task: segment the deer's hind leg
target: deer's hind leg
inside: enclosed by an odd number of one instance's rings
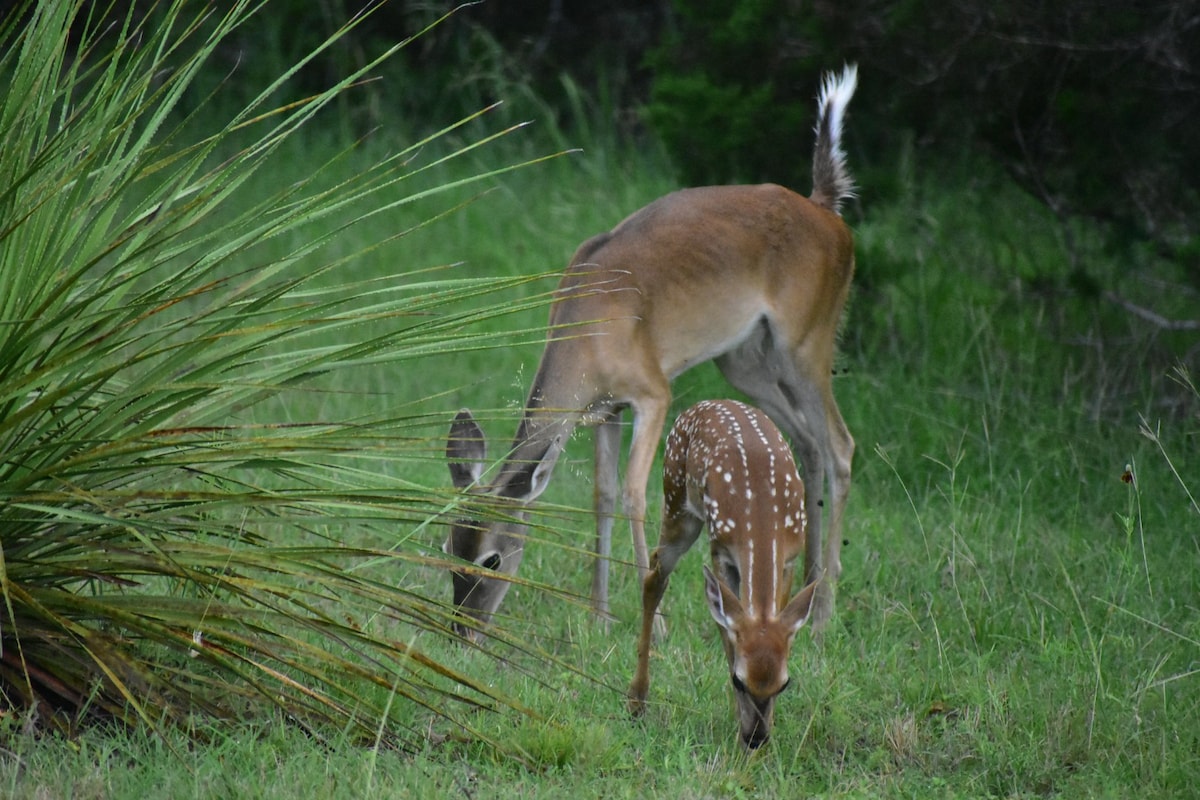
[[[728,381],[751,398],[790,438],[803,471],[807,523],[805,547],[805,584],[822,578],[811,612],[813,630],[820,630],[833,613],[833,586],[840,574],[841,519],[848,492],[853,442],[832,397],[832,351],[827,356],[804,348],[783,349],[766,320],[757,333],[715,362]],[[832,508],[827,527],[822,523],[827,475]]]
[[[810,528],[806,548],[806,582],[821,579],[811,610],[813,629],[818,632],[832,616],[835,599],[835,589],[842,570],[840,555],[844,514],[850,486],[854,442],[837,407],[832,390],[832,342],[828,358],[806,356],[802,349],[781,371],[780,389],[791,401],[792,417],[780,425],[799,442],[806,433],[809,455],[819,466],[813,472],[821,478],[806,496],[805,506]],[[825,476],[828,480],[829,513],[824,515]],[[806,477],[809,465],[805,461]]]

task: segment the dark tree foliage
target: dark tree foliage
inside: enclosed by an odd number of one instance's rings
[[[901,149],[914,141],[930,159],[978,148],[999,160],[1028,190],[1062,215],[1084,214],[1110,221],[1114,230],[1154,241],[1194,263],[1200,256],[1200,40],[1200,0],[949,0],[943,3],[903,0],[614,0],[601,4],[546,0],[492,0],[471,4],[442,0],[272,0],[218,64],[234,81],[285,64],[363,7],[376,7],[368,23],[296,77],[295,91],[322,86],[384,45],[411,36],[456,7],[451,20],[414,42],[399,61],[405,71],[361,91],[362,107],[344,109],[355,131],[377,126],[381,108],[435,124],[521,89],[535,93],[569,125],[564,75],[593,95],[601,93],[619,131],[630,132],[647,123],[665,143],[686,183],[773,180],[804,188],[808,181],[807,145],[819,75],[846,62],[859,63],[861,79],[849,134],[859,176],[884,193]],[[125,0],[150,9],[150,0]],[[1190,269],[1200,285],[1200,265]]]
[[[649,103],[650,119],[674,152],[687,179],[697,181],[744,179],[803,180],[801,120],[808,119],[818,73],[846,61],[858,62],[863,77],[851,135],[866,143],[877,164],[908,135],[929,148],[981,147],[1000,159],[1030,191],[1061,214],[1082,213],[1110,220],[1176,248],[1196,236],[1200,160],[1200,2],[1192,0],[1129,3],[1088,0],[956,0],[946,3],[881,0],[675,0],[669,33],[650,54],[658,69]]]
[[[859,63],[862,79],[849,134],[861,175],[886,188],[899,149],[913,140],[929,158],[976,148],[998,159],[1028,190],[1062,215],[1085,214],[1109,221],[1132,236],[1149,238],[1195,261],[1200,188],[1200,0],[1153,0],[1137,3],[1098,0],[952,0],[943,4],[912,0],[614,0],[603,5],[552,0],[490,0],[462,11],[462,24],[445,28],[422,52],[427,62],[465,74],[478,51],[464,45],[468,30],[495,43],[512,68],[553,104],[560,74],[568,74],[588,89],[605,92],[623,121],[637,113],[667,145],[686,183],[774,180],[802,187],[808,182],[807,146],[819,76],[847,61]],[[438,4],[400,3],[409,15]]]
[[[639,128],[638,118],[653,77],[645,55],[656,48],[670,13],[670,0],[609,0],[604,4],[563,0],[488,0],[460,8],[453,23],[425,38],[418,57],[423,69],[443,76],[443,86],[463,86],[465,81],[473,81],[466,95],[484,101],[502,99],[497,92],[505,86],[521,85],[545,101],[563,126],[571,124],[571,85],[580,86],[612,115],[611,123],[620,134],[636,133]],[[424,8],[426,14],[441,13],[457,4],[408,2],[402,5]]]
[[[677,3],[667,34],[649,56],[656,73],[649,100],[648,119],[675,156],[679,168],[688,183],[712,183],[733,180],[771,180],[797,186],[807,178],[808,131],[812,123],[813,100],[821,70],[839,65],[844,55],[829,56],[804,43],[825,41],[829,36],[822,19],[787,13],[785,0],[747,0],[730,4],[721,0],[691,0]]]

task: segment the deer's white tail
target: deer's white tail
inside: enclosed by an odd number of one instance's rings
[[[848,64],[839,76],[830,71],[825,77],[819,97],[816,130],[816,141],[813,160],[813,189],[810,200],[839,214],[842,201],[853,196],[855,186],[846,166],[846,157],[840,143],[845,110],[857,86],[857,66]]]

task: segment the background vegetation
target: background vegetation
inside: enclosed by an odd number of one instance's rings
[[[808,127],[814,74],[846,61],[857,62],[872,80],[861,87],[852,136],[865,154],[857,168],[882,197],[893,198],[902,187],[891,180],[895,153],[908,147],[936,158],[969,150],[984,155],[1060,216],[1083,215],[1109,224],[1116,239],[1146,238],[1187,258],[1193,287],[1200,279],[1195,273],[1200,142],[1196,53],[1200,52],[1200,1],[1157,0],[1132,6],[1123,3],[955,0],[945,3],[797,0],[613,0],[599,14],[589,5],[550,0],[507,0],[477,4],[401,56],[403,65],[420,78],[400,100],[390,96],[378,106],[403,107],[425,115],[435,104],[472,97],[510,100],[529,89],[547,100],[560,121],[566,121],[578,86],[603,103],[611,127],[634,138],[648,128],[662,140],[685,183],[772,180],[803,184],[806,160],[796,134]],[[453,3],[392,2],[334,53],[355,64],[381,43],[413,33]],[[281,31],[264,16],[261,31],[247,31],[246,38],[298,52],[316,32]],[[357,6],[344,0],[297,4],[293,12],[340,20]],[[336,70],[328,59],[308,75]],[[285,14],[289,0],[273,6]]]
[[[782,701],[773,744],[748,760],[737,749],[721,654],[700,599],[700,553],[686,558],[666,602],[672,633],[653,659],[652,709],[643,723],[628,720],[621,697],[632,667],[638,597],[631,567],[615,567],[613,629],[600,629],[586,613],[590,436],[575,437],[540,508],[538,531],[502,619],[503,635],[483,653],[445,641],[436,620],[449,583],[433,562],[441,534],[432,511],[451,501],[439,449],[456,408],[475,408],[498,443],[510,435],[539,351],[540,299],[577,243],[684,181],[688,162],[660,120],[652,132],[630,113],[641,97],[662,110],[653,86],[672,62],[668,32],[696,24],[703,7],[615,6],[603,24],[640,30],[636,54],[610,34],[591,52],[576,8],[489,4],[468,9],[371,72],[384,80],[327,98],[326,111],[277,148],[275,158],[241,184],[214,218],[254,220],[266,199],[319,175],[311,187],[338,186],[404,151],[406,183],[360,197],[347,217],[319,216],[231,253],[215,270],[248,275],[268,263],[308,301],[319,288],[340,312],[302,339],[267,344],[271,364],[385,339],[367,358],[328,357],[325,369],[228,407],[245,438],[237,486],[341,488],[330,507],[306,506],[301,531],[291,511],[260,530],[268,547],[318,542],[375,553],[362,565],[343,551],[346,580],[365,574],[377,594],[360,603],[322,597],[322,618],[378,633],[379,675],[395,674],[387,648],[400,641],[485,695],[533,712],[468,711],[448,721],[383,689],[348,688],[362,717],[300,724],[287,705],[220,718],[202,707],[155,733],[72,712],[67,736],[34,723],[7,685],[0,727],[0,783],[11,796],[398,796],[499,795],[692,796],[1185,797],[1200,777],[1200,623],[1197,351],[1197,293],[1186,225],[1169,240],[1106,215],[1071,214],[1047,201],[1001,152],[904,115],[883,69],[847,30],[814,38],[837,53],[778,84],[801,98],[775,107],[799,109],[786,147],[766,150],[803,191],[809,109],[820,70],[857,58],[863,87],[852,107],[848,147],[862,196],[847,215],[856,233],[860,272],[844,333],[838,398],[858,446],[836,623],[819,648],[802,635],[793,655],[794,687]],[[220,89],[189,126],[205,127],[286,72],[310,28],[267,23],[287,18],[287,3],[269,3],[262,29],[238,28],[177,103],[180,115]],[[389,5],[363,35],[338,40],[334,59],[314,61],[267,94],[272,103],[288,102],[339,80],[434,11],[416,4]],[[833,18],[825,6],[739,4],[740,13],[701,26],[718,41],[774,9],[782,20]],[[341,428],[329,447],[264,440],[263,426],[316,422]],[[731,392],[709,366],[679,380],[675,408]],[[493,98],[505,106],[419,147],[411,146]],[[441,157],[528,117],[537,124],[444,163]],[[407,607],[386,592],[428,604],[425,618],[390,613],[382,626],[372,610]],[[360,728],[413,732],[408,753],[384,736],[364,747]],[[487,174],[567,146],[584,151],[501,175]],[[172,668],[190,665],[191,627],[173,641]],[[723,173],[757,177],[741,143]],[[13,571],[6,572],[5,657],[11,653]],[[707,104],[697,96],[677,106],[682,130]],[[368,302],[376,286],[396,290],[384,315]],[[303,573],[285,577],[289,593],[321,582]],[[937,108],[935,82],[908,97]],[[582,67],[569,78],[558,72],[573,51]],[[316,3],[334,28],[343,6]],[[286,323],[286,302],[261,318]],[[630,545],[619,538],[615,558],[628,562]],[[219,690],[239,684],[201,672]],[[249,455],[265,445],[273,460],[254,462]],[[786,47],[764,70],[790,61]],[[135,603],[147,587],[123,588]],[[72,587],[85,600],[96,584]]]

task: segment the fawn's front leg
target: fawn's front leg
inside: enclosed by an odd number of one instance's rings
[[[665,509],[659,545],[650,557],[649,570],[643,582],[642,618],[637,651],[638,657],[635,673],[628,692],[628,704],[630,712],[636,717],[644,713],[649,684],[649,663],[651,644],[654,637],[656,613],[670,580],[670,576],[679,560],[695,541],[702,527],[702,521],[682,510],[672,513],[671,509]]]

